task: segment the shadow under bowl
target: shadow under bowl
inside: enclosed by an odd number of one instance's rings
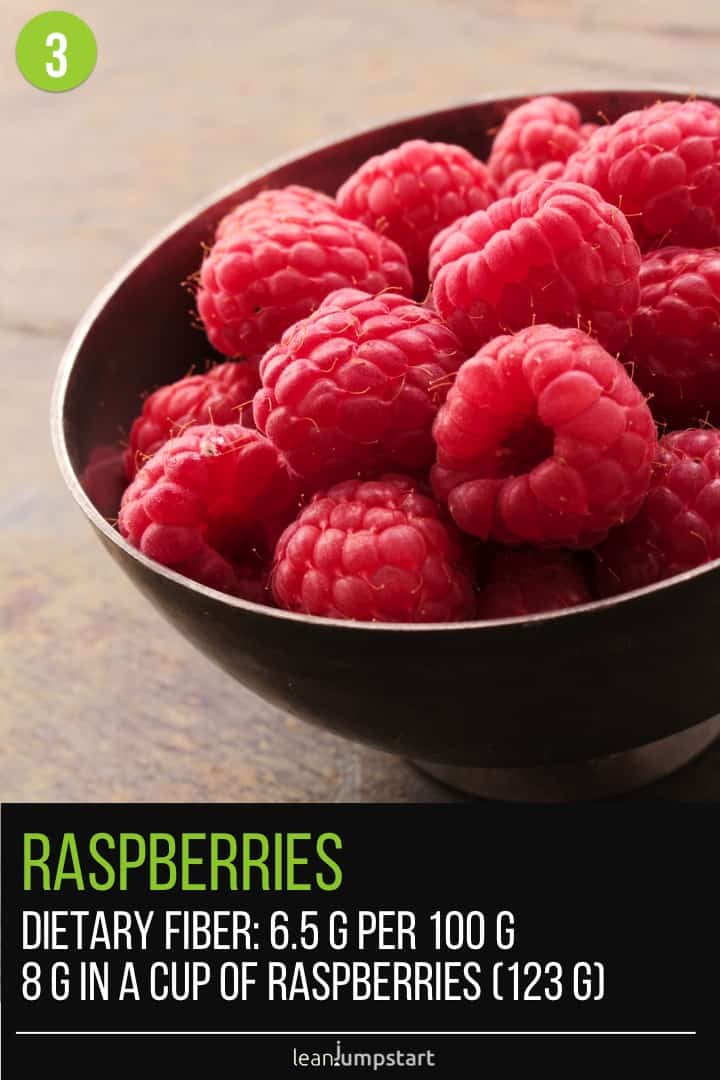
[[[143,557],[112,526],[122,491],[110,449],[128,431],[143,393],[184,375],[211,351],[191,320],[192,301],[184,284],[199,266],[202,244],[210,241],[217,221],[233,206],[264,188],[296,183],[330,192],[368,157],[414,137],[457,143],[486,158],[493,130],[522,97],[485,100],[395,122],[275,163],[228,187],[169,227],[108,285],[81,320],[62,360],[51,411],[54,446],[65,481],[109,553],[150,600],[187,638],[234,677],[273,704],[345,736],[416,760],[433,775],[468,790],[506,798],[565,799],[610,794],[647,782],[685,763],[719,734],[718,651],[714,636],[720,614],[719,564],[711,564],[640,592],[558,613],[489,623],[397,626],[334,621],[291,614],[229,597],[186,579]],[[563,91],[588,120],[616,116],[662,98],[685,96],[680,89]]]

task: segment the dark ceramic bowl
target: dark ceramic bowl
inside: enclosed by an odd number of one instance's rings
[[[55,449],[65,480],[105,547],[133,581],[185,636],[236,678],[274,704],[343,735],[416,760],[436,776],[469,790],[512,798],[576,798],[611,793],[647,782],[689,760],[720,732],[719,651],[713,634],[720,621],[720,575],[716,562],[639,592],[559,613],[492,622],[443,625],[387,625],[354,623],[290,614],[229,597],[188,580],[152,562],[126,543],[109,521],[116,515],[120,491],[111,461],[102,465],[103,450],[127,432],[144,391],[178,378],[209,351],[203,336],[190,322],[191,302],[182,284],[196,269],[217,221],[230,207],[267,187],[297,183],[331,192],[366,158],[414,137],[458,143],[486,158],[492,131],[522,98],[489,99],[396,122],[280,161],[235,183],[177,221],[114,278],[81,320],[63,358],[55,390],[52,421]],[[684,96],[682,91],[632,89],[565,93],[590,121],[601,114],[609,119],[662,98]]]

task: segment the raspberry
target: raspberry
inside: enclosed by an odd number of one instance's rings
[[[91,450],[86,464],[80,475],[80,483],[85,493],[96,508],[104,517],[111,518],[115,517],[126,485],[124,462],[124,452],[120,446],[115,444],[97,446]]]
[[[270,563],[255,556],[250,558],[244,563],[238,563],[234,565],[235,578],[237,585],[237,595],[246,600],[272,607],[276,606],[273,600],[270,584]]]
[[[326,194],[298,185],[290,185],[280,189],[266,189],[253,198],[239,204],[223,217],[217,227],[215,235],[216,240],[230,235],[235,229],[259,220],[263,222],[269,213],[281,219],[284,213],[291,213],[299,208],[303,210],[338,213],[338,208],[334,199]]]
[[[251,401],[260,383],[257,362],[228,362],[219,364],[202,374],[194,374],[158,389],[146,399],[141,413],[132,424],[125,456],[125,469],[128,479],[132,480],[138,469],[169,439],[179,434],[189,426],[209,423],[219,426],[232,423],[241,423],[246,427],[253,427]]]
[[[644,392],[652,395],[651,407],[655,416],[677,428],[705,419],[715,424],[720,423],[720,247],[698,251],[669,246],[644,257],[640,272],[641,304],[633,320],[633,333],[621,355]]]
[[[434,312],[396,294],[386,293],[373,297],[356,290],[342,290],[329,296],[314,314],[287,330],[280,344],[267,352],[260,366],[263,387],[253,400],[256,425],[284,453],[295,472],[306,479],[309,491],[352,476],[366,476],[390,469],[417,472],[428,469],[435,455],[430,427],[447,391],[448,376],[455,372],[464,358],[456,337]]]
[[[437,505],[415,487],[411,479],[395,474],[370,481],[346,481],[317,496],[286,530],[277,544],[272,575],[272,589],[279,605],[290,610],[337,618],[390,622],[444,622],[472,618],[475,610],[475,597],[459,534],[445,521]]]
[[[406,254],[414,279],[416,296],[423,296],[428,289],[427,266],[430,243],[437,233],[461,216],[487,207],[496,196],[485,165],[462,147],[418,139],[406,142],[382,155],[373,157],[360,167],[338,190],[337,201],[341,213],[359,221],[396,242]]]
[[[703,248],[720,243],[720,109],[707,100],[661,102],[642,110],[626,114],[613,124],[599,129],[568,161],[564,179],[584,182],[597,189],[604,199],[621,209],[627,215],[642,250],[669,244]]]
[[[410,295],[413,283],[404,253],[389,238],[380,236],[359,222],[351,221],[312,200],[265,192],[249,205],[238,208],[234,222],[220,226],[220,234],[202,264],[196,305],[210,341],[222,354],[237,358],[255,358],[278,341],[286,328],[313,312],[326,295],[341,287],[352,286],[375,292],[391,288]]]
[[[460,527],[473,535],[506,543],[537,543],[551,546],[588,547],[602,539],[609,528],[630,518],[639,508],[648,488],[657,439],[653,420],[643,396],[620,363],[584,332],[541,325],[493,340],[460,368],[453,386],[433,425],[438,461],[431,474],[435,496],[448,503],[451,516]]]
[[[511,173],[500,186],[500,193],[502,197],[514,196],[529,187],[538,180],[557,180],[564,177],[566,166],[566,158],[547,161],[536,168],[526,167],[520,168]],[[578,148],[584,146],[600,125],[590,122],[581,124],[578,130]]]
[[[551,181],[560,179],[563,175],[565,168],[565,163],[552,161],[544,164],[536,170],[527,168],[517,170],[510,175],[502,186],[501,193],[503,197],[512,197],[529,188],[540,180]]]
[[[638,306],[640,253],[625,217],[590,188],[579,184],[540,181],[513,198],[502,199],[489,207],[455,223],[437,236],[431,248],[430,268],[435,306],[469,348],[475,348],[501,333],[515,331],[538,321],[563,326],[576,326],[582,321],[613,352],[623,343],[628,334],[628,321]]]
[[[580,137],[581,145],[585,144],[595,132],[599,129],[601,125],[595,122],[587,122],[580,125]]]
[[[278,451],[261,435],[236,423],[219,428],[213,425],[195,426],[168,442],[144,465],[123,496],[118,523],[121,533],[146,556],[208,586],[254,600],[278,535],[296,513],[299,502],[297,483]]]
[[[608,596],[645,586],[683,572],[720,556],[720,430],[701,428],[671,433],[660,440],[649,492],[641,510],[631,522],[613,531],[597,552],[598,562],[597,582],[600,595]]]
[[[501,549],[488,554],[481,573],[477,615],[482,619],[508,618],[561,609],[592,601],[592,595],[585,572],[577,554],[565,551],[534,549]]]
[[[500,187],[515,172],[522,169],[537,170],[548,162],[565,162],[582,144],[580,112],[571,103],[552,96],[539,96],[514,109],[507,115],[494,140],[488,162],[488,170],[493,181]]]

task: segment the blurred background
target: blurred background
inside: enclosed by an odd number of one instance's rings
[[[719,91],[720,7],[715,0],[679,5],[676,0],[308,0],[207,0],[71,2],[68,9],[90,23],[99,45],[97,68],[86,84],[65,94],[46,94],[27,84],[14,65],[14,39],[39,5],[7,0],[2,4],[2,258],[0,262],[0,462],[0,798],[8,800],[398,801],[454,798],[397,759],[356,746],[282,715],[240,688],[181,639],[132,587],[103,552],[60,480],[49,445],[48,416],[52,379],[67,338],[86,305],[123,261],[188,205],[271,157],[406,113],[430,110],[490,93],[676,83],[697,93]],[[718,795],[720,754],[717,750],[648,793],[660,797]]]

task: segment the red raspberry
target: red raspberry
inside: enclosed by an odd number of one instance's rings
[[[259,604],[275,607],[270,584],[270,562],[253,555],[244,563],[234,564],[235,578],[237,585],[237,595],[244,599]]]
[[[259,221],[263,224],[269,213],[280,220],[284,214],[295,212],[299,207],[303,210],[338,213],[338,208],[334,199],[326,194],[298,185],[289,185],[280,189],[268,189],[261,192],[256,196],[239,204],[222,218],[216,229],[215,239],[226,237],[238,228]]]
[[[536,168],[523,167],[510,174],[500,187],[500,193],[502,197],[509,197],[514,196],[525,190],[538,180],[557,180],[565,177],[566,159],[560,160],[550,160]],[[590,137],[600,126],[596,123],[589,122],[580,125],[578,132],[578,148],[584,146]]]
[[[413,283],[403,251],[387,237],[379,236],[360,222],[352,221],[312,202],[263,193],[250,208],[239,209],[234,224],[226,224],[201,266],[197,306],[209,339],[220,352],[231,357],[257,357],[278,341],[287,327],[308,316],[331,291],[351,285],[374,293],[391,288],[410,295]]]
[[[705,419],[720,424],[720,247],[698,251],[669,246],[644,257],[640,272],[641,297],[639,309],[633,319],[632,334],[622,354],[634,378],[643,390],[652,396],[651,407],[655,416],[677,428]]]
[[[641,256],[625,217],[588,186],[563,182],[540,182],[513,198],[500,200],[489,207],[455,223],[437,236],[431,248],[430,270],[435,306],[469,348],[476,347],[503,332],[516,331],[537,321],[563,326],[576,326],[583,321],[612,352],[623,343],[628,333],[628,321],[636,309],[639,298],[638,274]]]
[[[189,428],[184,434],[165,443],[142,468],[123,496],[118,523],[121,534],[150,558],[204,584],[231,594],[255,599],[262,573],[270,558],[278,535],[296,513],[299,502],[297,483],[280,454],[261,434],[237,424],[220,427],[205,425]]]
[[[432,472],[433,488],[460,527],[471,534],[508,543],[539,543],[553,546],[588,547],[602,539],[609,528],[631,517],[639,508],[648,488],[657,441],[653,420],[643,396],[620,363],[584,332],[541,325],[490,342],[462,366],[434,425],[438,462]]]
[[[309,491],[352,476],[365,476],[389,469],[417,472],[428,469],[435,455],[430,427],[447,392],[448,376],[455,372],[464,358],[456,337],[434,312],[394,293],[386,293],[373,297],[357,290],[342,290],[329,296],[314,314],[287,330],[280,344],[267,352],[261,364],[262,389],[255,395],[254,415],[257,425],[286,456],[293,470],[308,481]]]
[[[646,586],[720,557],[720,431],[709,428],[672,432],[660,440],[649,492],[641,510],[631,522],[611,532],[607,540],[598,550],[598,587],[601,595],[607,596]]]
[[[540,180],[551,181],[558,180],[564,175],[565,163],[552,161],[544,164],[537,169],[519,169],[512,173],[503,184],[501,191],[502,197],[512,197],[531,187]]]
[[[488,161],[488,170],[493,181],[500,187],[517,171],[522,169],[537,170],[548,162],[565,162],[582,144],[580,112],[571,103],[552,96],[541,96],[532,99],[524,104],[515,108],[508,114],[495,137]]]
[[[475,597],[459,534],[444,519],[434,501],[419,492],[410,479],[395,474],[370,481],[346,481],[317,496],[286,530],[277,545],[271,584],[278,604],[290,610],[328,617],[388,622],[445,622],[472,618],[475,610]]]
[[[587,122],[580,125],[580,141],[583,146],[595,133],[602,125],[595,122]]]
[[[127,484],[124,465],[124,451],[118,444],[97,446],[91,450],[86,464],[80,475],[80,483],[85,493],[101,515],[107,518],[115,518],[124,491]]]
[[[588,602],[593,599],[584,569],[577,554],[565,551],[534,549],[500,549],[487,556],[480,577],[480,591],[478,601],[478,619],[492,619],[522,616],[561,609]]]
[[[360,167],[338,190],[337,199],[340,211],[347,216],[360,221],[396,242],[405,251],[414,279],[416,296],[423,296],[428,289],[427,266],[430,243],[437,233],[459,217],[487,207],[496,196],[485,165],[462,147],[418,139],[406,142],[382,155],[373,157]]]
[[[627,214],[642,250],[672,244],[703,248],[720,243],[720,109],[707,100],[661,102],[642,110],[626,114],[613,124],[599,129],[568,162],[564,179],[584,182],[597,189],[604,198]]]
[[[246,427],[253,427],[251,402],[260,382],[257,362],[228,362],[219,364],[202,374],[194,374],[158,389],[146,399],[141,413],[132,424],[125,456],[125,468],[128,479],[132,480],[139,468],[169,439],[179,434],[189,426],[208,423],[220,426],[231,423],[241,423]]]

